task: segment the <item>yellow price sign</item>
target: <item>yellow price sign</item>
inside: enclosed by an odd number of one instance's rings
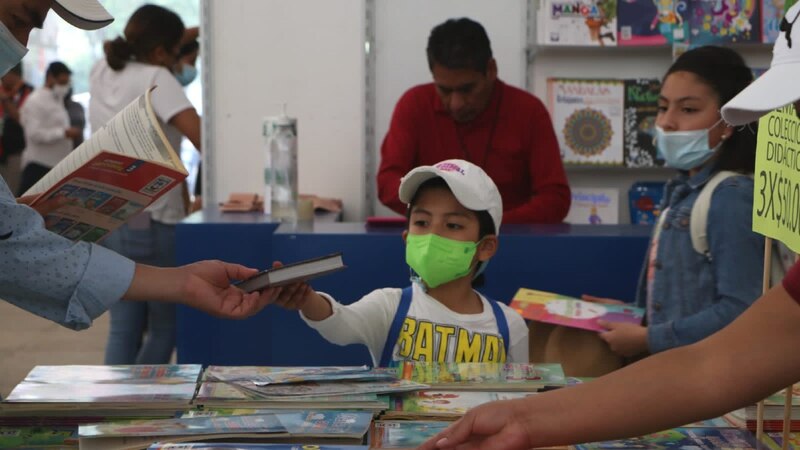
[[[794,105],[788,105],[760,118],[759,124],[755,174],[754,182],[755,186],[753,212],[753,227],[754,231],[782,242],[795,252],[800,252],[800,120],[795,113]]]

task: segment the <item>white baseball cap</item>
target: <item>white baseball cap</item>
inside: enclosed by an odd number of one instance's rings
[[[411,202],[419,187],[427,180],[439,177],[444,180],[456,198],[465,208],[475,211],[487,211],[493,220],[495,227],[495,233],[499,234],[503,211],[502,200],[496,185],[483,169],[467,161],[455,159],[440,162],[432,166],[421,166],[413,169],[402,178],[399,190],[399,197],[401,201],[407,204]]]
[[[113,22],[114,19],[100,3],[98,0],[54,0],[52,4],[52,9],[64,20],[74,26],[86,30],[94,30],[102,28]]]
[[[800,3],[791,6],[781,24],[780,33],[773,47],[773,56],[770,68],[756,80],[723,106],[721,113],[724,120],[732,125],[742,125],[755,121],[768,112],[783,106],[800,100],[800,21]]]

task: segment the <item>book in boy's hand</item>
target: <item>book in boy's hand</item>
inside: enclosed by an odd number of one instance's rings
[[[125,108],[58,164],[44,177],[27,191],[24,196],[39,195],[30,206],[40,205],[46,202],[65,201],[65,203],[45,216],[45,228],[71,240],[96,242],[135,216],[185,179],[188,173],[176,152],[166,138],[150,103],[150,90]]]
[[[614,305],[589,302],[558,294],[522,288],[516,293],[509,307],[520,313],[525,319],[600,332],[607,330],[599,325],[597,321],[601,321],[641,324],[645,309],[627,305]]]
[[[346,267],[343,262],[342,253],[337,253],[326,256],[305,260],[275,268],[265,270],[249,278],[235,284],[238,287],[248,293],[265,289],[269,287],[276,287],[299,282],[304,282],[325,275],[345,269]]]

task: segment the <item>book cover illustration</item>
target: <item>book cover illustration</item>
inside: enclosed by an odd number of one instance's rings
[[[224,408],[249,408],[298,409],[310,408],[319,409],[363,409],[376,410],[383,409],[387,403],[385,399],[375,394],[340,395],[330,396],[298,397],[287,396],[266,399],[242,389],[238,389],[231,384],[219,382],[202,382],[195,401],[198,404],[207,406],[211,405]]]
[[[394,380],[390,381],[351,381],[329,382],[311,382],[258,386],[250,382],[237,382],[232,386],[253,394],[257,397],[269,400],[276,400],[288,398],[304,398],[308,399],[319,396],[331,396],[355,394],[378,394],[404,392],[425,389],[430,386],[407,380]]]
[[[24,381],[38,383],[76,383],[153,384],[167,384],[196,383],[202,370],[202,365],[66,365],[64,366],[37,366],[29,372]]]
[[[619,224],[619,190],[614,188],[602,188],[576,187],[572,186],[571,191],[572,201],[570,205],[570,209],[564,221],[571,224],[588,224],[592,225],[609,224]]]
[[[780,33],[780,25],[784,15],[785,0],[761,0],[761,32],[762,30],[761,42],[767,44],[774,44]]]
[[[460,416],[464,414],[470,409],[483,404],[499,400],[521,399],[536,394],[523,392],[493,392],[471,391],[442,391],[421,391],[397,396],[392,398],[391,411],[425,415]]]
[[[616,46],[617,14],[617,0],[546,0],[541,3],[541,9],[539,13],[540,37],[540,43],[544,45],[595,46]]]
[[[561,151],[562,159],[566,164],[615,165],[623,165],[623,138],[624,83],[620,80],[602,80],[550,79],[548,83],[549,101],[551,112]]]
[[[772,450],[783,450],[783,433],[775,432],[766,433],[767,437],[764,441],[768,448]],[[800,449],[800,433],[789,433],[788,449],[793,450]]]
[[[688,35],[688,23],[686,15],[688,8],[687,0],[619,0],[618,10],[619,46],[662,46],[684,41]]]
[[[397,368],[399,377],[439,388],[446,384],[448,390],[460,387],[481,390],[496,388],[504,388],[511,391],[517,388],[528,388],[532,390],[544,386],[557,386],[567,384],[561,364],[531,363],[449,363],[404,361]]]
[[[371,369],[367,366],[311,366],[307,367],[285,366],[216,366],[212,365],[207,368],[204,373],[204,379],[211,381],[258,381],[269,382],[286,378],[321,376],[341,374],[366,373]]]
[[[767,448],[762,444],[758,443],[754,435],[745,430],[727,428],[678,428],[662,432],[650,434],[642,437],[612,441],[586,444],[575,446],[575,450],[627,449],[663,449],[722,450],[729,450],[762,449]]]
[[[78,437],[77,430],[72,427],[22,427],[18,428],[4,427],[0,427],[0,448],[32,448],[66,448],[78,445]]]
[[[161,384],[129,384],[95,383],[91,384],[59,383],[43,383],[23,381],[15,387],[4,401],[6,403],[135,403],[143,402],[152,403],[189,403],[193,397],[196,387],[196,383]]]
[[[689,15],[690,41],[693,47],[713,44],[736,43],[757,43],[762,41],[760,10],[757,0],[689,0]]]
[[[583,301],[579,299],[549,292],[520,288],[509,306],[517,311],[525,318],[531,320],[600,332],[606,330],[596,323],[600,320],[614,322],[640,324],[645,312],[643,308],[625,305],[609,305]]]
[[[659,156],[654,142],[655,136],[655,124],[658,111],[658,102],[661,86],[660,79],[631,79],[625,80],[624,113],[624,136],[623,141],[625,166],[630,167],[660,167],[664,165],[664,160]]]
[[[451,423],[443,421],[426,421],[397,420],[393,421],[376,421],[370,431],[370,443],[373,448],[391,449],[398,448],[415,448],[445,429]]]

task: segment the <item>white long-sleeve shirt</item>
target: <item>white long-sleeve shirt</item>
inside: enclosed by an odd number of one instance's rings
[[[65,136],[65,132],[70,126],[69,117],[63,102],[63,98],[57,97],[52,90],[46,87],[32,91],[20,110],[20,123],[23,128],[26,141],[26,146],[22,155],[22,167],[31,162],[52,168],[70,153],[73,148],[73,141]]]
[[[490,302],[481,295],[484,310],[478,314],[462,314],[454,312],[435,299],[427,295],[418,285],[414,284],[411,304],[392,355],[392,361],[417,360],[447,362],[499,362],[498,358],[503,349],[502,340]],[[319,293],[330,302],[333,312],[331,316],[321,321],[311,321],[301,313],[301,318],[330,342],[338,345],[361,344],[368,346],[375,367],[379,364],[385,342],[400,301],[402,289],[386,288],[373,291],[355,303],[342,306],[327,294]],[[529,359],[528,329],[522,317],[508,306],[500,304],[508,322],[510,343],[506,362],[528,363]]]

